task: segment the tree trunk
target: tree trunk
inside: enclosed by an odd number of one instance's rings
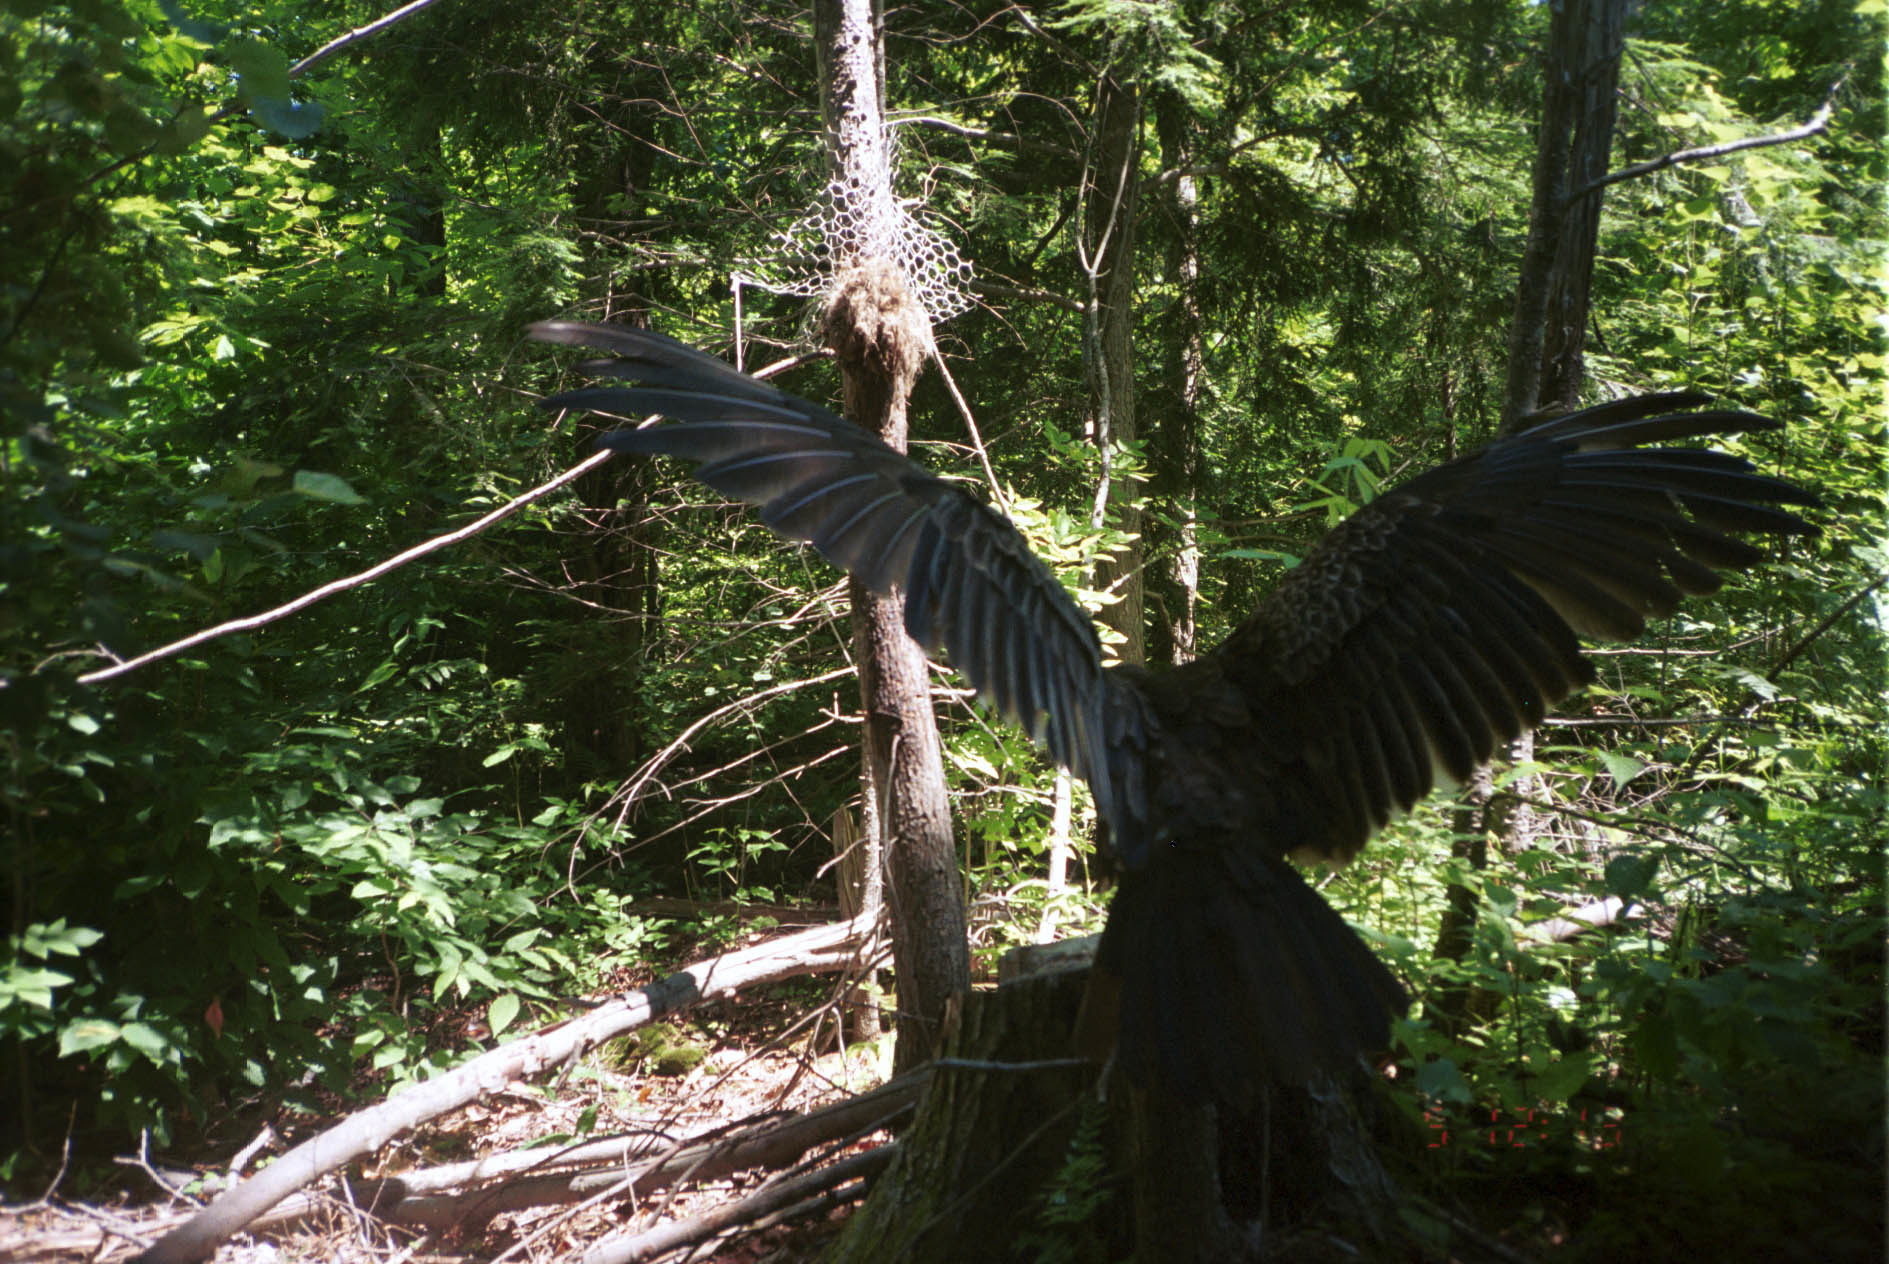
[[[1508,370],[1503,412],[1503,431],[1514,430],[1544,404],[1578,402],[1588,301],[1602,194],[1598,189],[1571,206],[1566,194],[1606,172],[1614,127],[1616,90],[1627,0],[1568,0],[1553,10],[1546,60],[1544,99],[1533,178],[1531,218],[1508,341]]]
[[[1106,76],[1098,91],[1094,159],[1085,172],[1085,218],[1082,257],[1087,283],[1083,364],[1089,385],[1089,413],[1084,430],[1101,454],[1103,472],[1092,509],[1091,524],[1099,529],[1112,506],[1119,529],[1133,534],[1140,531],[1140,512],[1131,506],[1136,489],[1112,476],[1112,447],[1137,438],[1133,369],[1134,238],[1136,225],[1139,140],[1139,95],[1134,86]],[[1138,540],[1119,551],[1096,558],[1095,588],[1120,597],[1100,612],[1098,620],[1123,635],[1118,655],[1126,663],[1144,662],[1142,551]]]
[[[850,587],[865,721],[863,787],[876,812],[889,884],[898,1010],[895,1068],[904,1070],[932,1057],[954,1002],[969,986],[968,941],[942,761],[924,654],[904,632],[901,599],[872,597],[855,580]],[[836,259],[838,271],[823,330],[841,365],[845,414],[899,451],[905,451],[909,393],[931,349],[929,322],[894,263],[883,259]],[[822,70],[822,100],[835,172],[855,215],[864,220],[887,214],[893,206],[889,158],[881,112],[877,37],[869,0],[818,0],[813,14]]]
[[[871,779],[871,760],[862,758],[862,798],[860,814],[856,817],[850,807],[843,806],[831,816],[831,842],[834,853],[834,874],[842,918],[852,920],[870,908],[876,917],[884,909],[884,873],[877,797]],[[836,1044],[842,1049],[849,1043],[877,1040],[882,1033],[875,972],[870,972],[848,993],[839,1014]]]
[[[1551,273],[1536,406],[1578,407],[1584,376],[1584,346],[1590,308],[1590,289],[1598,238],[1603,191],[1596,191],[1565,205]],[[1580,6],[1581,27],[1570,33],[1576,42],[1574,54],[1580,73],[1572,84],[1574,127],[1562,174],[1563,191],[1585,187],[1608,172],[1615,125],[1619,68],[1623,47],[1626,0],[1589,0]]]
[[[1197,179],[1183,174],[1172,182],[1167,272],[1175,297],[1163,341],[1168,353],[1162,370],[1163,388],[1153,449],[1155,464],[1152,481],[1178,522],[1172,538],[1159,541],[1167,553],[1155,575],[1157,612],[1150,658],[1180,666],[1196,657],[1199,566],[1197,511],[1201,470],[1198,411],[1204,375],[1204,326],[1199,293],[1201,270]],[[1162,95],[1155,112],[1163,167],[1185,172],[1195,159],[1184,103],[1171,93]]]
[[[1578,406],[1584,371],[1583,351],[1602,198],[1600,189],[1570,204],[1568,190],[1586,186],[1608,170],[1616,112],[1615,103],[1627,0],[1568,0],[1553,11],[1546,60],[1544,99],[1533,178],[1531,218],[1508,341],[1509,360],[1502,421],[1504,433],[1520,429],[1543,410]],[[1541,828],[1540,817],[1514,794],[1493,794],[1486,774],[1464,792],[1474,811],[1461,813],[1456,852],[1478,870],[1485,868],[1490,839],[1507,855],[1526,849]],[[1439,958],[1460,959],[1469,951],[1477,904],[1473,892],[1452,887],[1435,951]],[[1466,993],[1445,999],[1439,1010],[1452,1023],[1474,1021],[1481,999]],[[1535,737],[1530,730],[1509,748],[1511,761],[1532,761]]]

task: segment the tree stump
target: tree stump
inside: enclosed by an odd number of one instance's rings
[[[1089,977],[1080,960],[1052,953],[1050,972],[1008,981],[1000,989],[970,994],[896,1158],[827,1253],[827,1264],[954,1264],[1055,1259],[1077,1262],[1135,1259],[1154,1264],[1338,1257],[1361,1248],[1397,1251],[1396,1189],[1378,1159],[1378,1113],[1362,1069],[1350,1082],[1272,1088],[1250,1112],[1235,1114],[1129,1087],[1118,1076],[1102,1091],[1100,1065],[1073,1059],[1073,1037]]]
[[[1058,1198],[1067,1198],[1075,1182],[1061,1178],[1066,1168],[1084,1162],[1098,1173],[1112,1166],[1111,1139],[1096,1132],[1108,1112],[1095,1093],[1100,1067],[1073,1059],[1070,1040],[1086,979],[1086,970],[1043,974],[967,996],[956,1031],[949,1037],[912,1124],[901,1137],[900,1152],[826,1257],[829,1263],[877,1264],[894,1258],[908,1264],[950,1264],[1040,1257],[1028,1241],[1068,1235]],[[1101,1202],[1124,1202],[1105,1193]]]

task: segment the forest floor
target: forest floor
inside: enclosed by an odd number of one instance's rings
[[[648,1139],[654,1149],[837,1101],[877,1086],[889,1076],[891,1036],[840,1051],[814,1052],[800,1020],[833,1001],[830,980],[802,979],[755,989],[733,1001],[712,1002],[593,1051],[562,1076],[507,1084],[473,1104],[396,1138],[352,1177],[386,1178],[483,1157],[615,1137]],[[227,1240],[212,1258],[220,1264],[288,1264],[304,1260],[352,1264],[454,1264],[503,1260],[527,1264],[575,1257],[608,1238],[691,1217],[750,1193],[769,1173],[758,1170],[719,1180],[681,1183],[629,1202],[619,1195],[499,1213],[473,1233],[424,1235],[387,1226],[334,1198],[299,1223]],[[201,1154],[116,1157],[120,1180],[93,1180],[100,1192],[81,1199],[62,1192],[68,1180],[34,1203],[0,1207],[0,1262],[126,1261],[207,1204],[239,1146],[206,1143]],[[693,1254],[671,1251],[638,1259],[717,1259],[744,1264],[809,1259],[851,1209],[844,1205],[810,1220],[708,1240]],[[315,1115],[278,1106],[239,1122],[246,1139],[272,1128],[267,1154],[279,1154],[339,1123],[349,1112],[337,1101],[331,1114]],[[882,1132],[858,1139],[830,1156],[872,1148],[886,1138]],[[649,981],[625,978],[625,988]],[[779,1037],[798,1027],[798,1039]]]

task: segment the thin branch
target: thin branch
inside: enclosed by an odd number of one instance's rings
[[[290,67],[288,73],[290,77],[299,76],[320,62],[354,44],[383,32],[400,21],[429,7],[438,0],[412,0],[412,2],[374,21],[357,28],[331,41]]]
[[[670,1222],[642,1232],[599,1242],[582,1255],[583,1264],[622,1264],[653,1259],[806,1200],[808,1213],[826,1204],[825,1194],[850,1181],[864,1181],[882,1170],[899,1151],[896,1142],[853,1155],[835,1163],[771,1185],[746,1198],[710,1210],[687,1220]],[[850,1188],[848,1200],[864,1193],[863,1183]]]
[[[1567,196],[1563,204],[1571,204],[1609,185],[1684,163],[1712,159],[1749,149],[1786,144],[1806,139],[1827,130],[1838,94],[1848,80],[1848,72],[1831,86],[1821,108],[1805,123],[1788,131],[1677,151],[1618,170],[1591,182]]]
[[[51,251],[32,290],[16,312],[14,321],[4,336],[0,336],[0,348],[10,343],[22,328],[25,322],[45,292],[53,274],[68,245],[85,222],[83,218],[75,216],[72,222]]]
[[[1761,720],[1748,716],[1716,715],[1652,718],[1627,715],[1604,715],[1588,717],[1547,717],[1538,723],[1538,728],[1624,728],[1699,727],[1712,724],[1734,724],[1749,727],[1763,725],[1775,728],[1777,720]]]
[[[968,125],[951,119],[933,115],[904,115],[886,119],[887,129],[917,125],[939,129],[964,137],[976,139],[989,139],[993,134],[990,129]]]
[[[853,751],[856,747],[840,746],[831,748],[823,754],[794,768],[782,770],[763,781],[751,784],[736,792],[714,799],[694,800],[698,810],[654,833],[636,837],[636,847],[648,846],[685,828],[727,806],[757,796],[772,787],[786,782],[796,775]],[[620,829],[625,816],[620,811],[616,824]]]
[[[116,665],[78,676],[79,684],[101,683],[225,635],[265,626],[309,607],[330,596],[362,586],[413,561],[478,534],[490,526],[607,462],[615,452],[602,448],[553,479],[522,494],[467,526],[436,536],[365,571],[336,580],[267,612],[219,624]],[[822,357],[812,355],[789,357],[752,374],[758,378],[766,378]],[[431,0],[416,0],[416,5],[435,2]]]
[[[354,575],[333,581],[272,610],[220,624],[113,666],[79,676],[78,683],[93,684],[121,676],[143,666],[175,656],[188,649],[228,634],[265,626],[307,608],[332,595],[363,586],[415,560],[476,535],[493,524],[608,461],[615,455],[611,449],[601,449],[550,481],[524,493],[468,525],[436,537]]]
[[[974,449],[984,472],[993,497],[1001,513],[1008,517],[1009,507],[988,456],[987,450],[970,407],[960,391],[943,356],[935,353],[933,358],[950,395],[958,406],[972,440]]]
[[[1775,685],[1781,675],[1810,645],[1871,594],[1889,580],[1889,572],[1885,572],[1850,596],[1812,629],[1790,645],[1766,675],[1766,680]]]
[[[1080,314],[1085,310],[1080,300],[1063,294],[1037,288],[1026,288],[979,280],[973,282],[971,288],[974,293],[990,297],[1047,302],[1068,311]]]
[[[438,0],[412,0],[412,2],[373,22],[341,36],[292,65],[287,72],[287,77],[294,78],[341,50],[374,35],[378,35],[405,18],[425,9]],[[141,148],[122,156],[85,178],[78,187],[82,189],[89,188],[122,168],[140,162],[157,151],[161,141],[154,141]],[[245,111],[250,107],[239,99],[224,103],[210,116],[206,128]],[[179,107],[172,117],[177,117],[197,104],[193,102]]]
[[[704,728],[732,712],[740,711],[779,695],[853,675],[856,668],[848,665],[811,678],[774,685],[725,704],[695,721],[660,751],[653,755],[631,777],[625,787],[615,797],[627,808],[638,796],[643,788],[665,764],[684,748],[693,737]]]

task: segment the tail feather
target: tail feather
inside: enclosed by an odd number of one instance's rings
[[[1246,1105],[1265,1082],[1302,1082],[1318,1070],[1337,1069],[1389,1044],[1389,1018],[1408,1004],[1402,988],[1353,931],[1291,867],[1236,847],[1197,850],[1179,847],[1122,876],[1096,962],[1119,987],[1118,1059],[1131,1080],[1160,1084],[1180,1099]]]

